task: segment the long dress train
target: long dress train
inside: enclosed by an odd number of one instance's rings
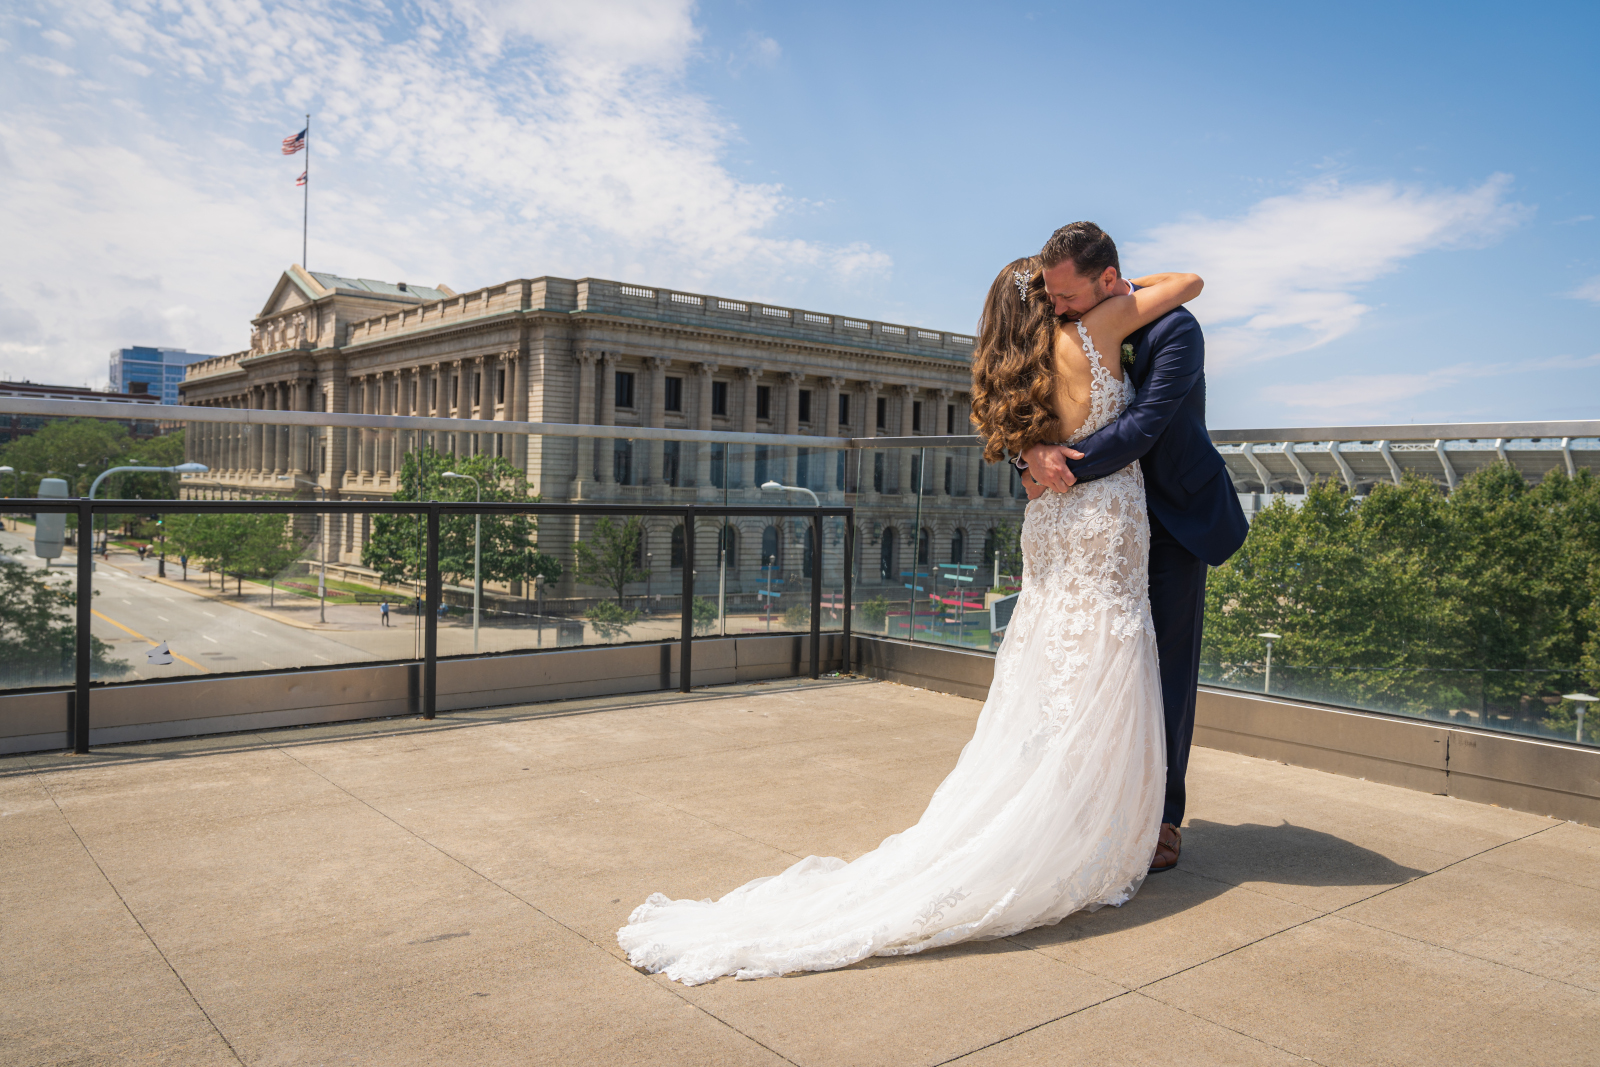
[[[852,862],[812,855],[774,876],[755,879],[715,901],[673,900],[656,892],[637,908],[617,936],[631,964],[691,985],[729,974],[748,979],[839,968],[873,955],[910,954],[967,940],[1000,938],[1132,897],[1144,880],[1159,832],[1165,773],[1161,694],[1147,593],[1149,532],[1141,471],[1136,463],[1108,477],[1042,496],[1027,506],[1022,534],[1023,585],[973,737],[917,824]],[[1089,418],[1070,440],[1079,440],[1117,417],[1133,392],[1105,369],[1080,323],[1094,375]]]

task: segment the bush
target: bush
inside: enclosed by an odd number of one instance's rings
[[[589,611],[587,617],[598,635],[609,641],[621,636],[626,636],[630,627],[637,621],[639,615],[637,611],[624,608],[609,600],[603,600],[596,603]]]
[[[808,604],[801,603],[793,605],[784,611],[783,618],[785,628],[792,630],[809,630],[810,624],[810,609]]]
[[[712,630],[718,619],[717,603],[713,600],[705,597],[695,597],[692,602],[693,622],[694,631],[698,634],[707,634]]]
[[[856,611],[867,628],[883,630],[889,606],[887,598],[881,594],[859,604]]]

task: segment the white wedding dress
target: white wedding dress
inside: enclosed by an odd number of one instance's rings
[[[1157,842],[1165,785],[1163,717],[1154,636],[1147,596],[1149,534],[1142,474],[1137,464],[1059,494],[1048,491],[1027,506],[1022,534],[1023,584],[974,736],[916,824],[851,862],[811,855],[774,877],[757,878],[716,901],[674,900],[656,892],[634,911],[617,938],[632,965],[693,985],[726,975],[755,978],[844,967],[869,956],[910,954],[963,941],[1000,938],[1132,897],[1146,875]],[[1125,408],[1134,390],[1105,369],[1080,323],[1093,374],[1090,414],[1070,444],[1110,422]]]

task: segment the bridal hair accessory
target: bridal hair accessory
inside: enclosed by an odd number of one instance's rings
[[[1019,299],[1025,306],[1027,302],[1027,291],[1030,276],[1019,270],[1014,270],[1013,275],[1019,294]]]

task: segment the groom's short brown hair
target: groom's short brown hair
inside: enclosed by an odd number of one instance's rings
[[[1116,268],[1120,276],[1120,262],[1114,241],[1095,223],[1088,221],[1078,221],[1062,227],[1054,232],[1041,251],[1040,257],[1045,268],[1050,269],[1069,259],[1073,261],[1076,271],[1086,278],[1097,278],[1109,267]]]

